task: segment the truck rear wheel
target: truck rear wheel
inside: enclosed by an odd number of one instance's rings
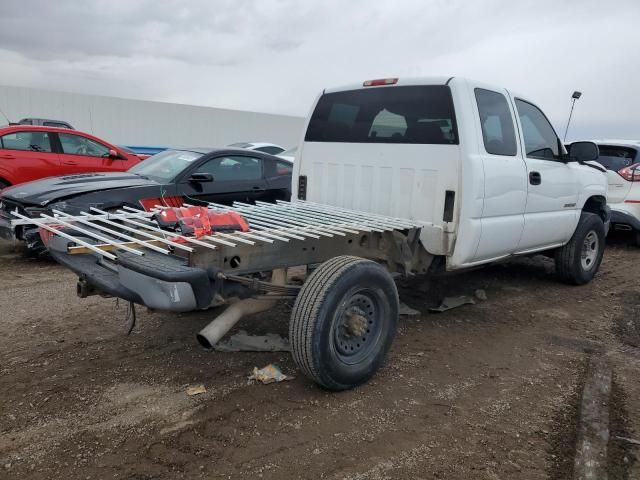
[[[293,357],[299,369],[308,377],[325,388],[332,390],[346,390],[369,380],[382,364],[394,338],[397,326],[399,303],[396,285],[386,269],[373,261],[351,256],[339,256],[327,261],[313,272],[303,286],[296,300],[292,313],[289,328],[289,337]]]
[[[567,244],[555,251],[555,259],[556,272],[560,279],[568,284],[580,285],[588,283],[593,278],[601,263],[605,246],[605,233],[603,221],[597,214],[583,212],[573,236]]]

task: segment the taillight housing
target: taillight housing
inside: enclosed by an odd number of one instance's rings
[[[636,163],[618,170],[618,174],[628,181],[633,182],[640,182],[640,163]]]

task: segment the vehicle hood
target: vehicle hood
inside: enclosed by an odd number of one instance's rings
[[[136,187],[158,185],[157,182],[138,175],[125,172],[108,172],[106,173],[88,173],[46,178],[13,186],[2,191],[2,197],[26,204],[45,206],[50,203],[73,197],[79,195],[93,192]]]

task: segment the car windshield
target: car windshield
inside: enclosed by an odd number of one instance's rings
[[[189,151],[171,150],[167,150],[151,157],[137,164],[130,169],[129,172],[150,178],[161,183],[169,183],[196,160],[202,157],[202,154]]]
[[[597,161],[609,170],[617,171],[634,163],[635,158],[637,153],[635,149],[628,147],[609,146],[605,145],[599,145],[599,156]]]

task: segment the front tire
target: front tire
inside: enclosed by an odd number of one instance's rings
[[[385,268],[375,262],[352,256],[339,256],[327,261],[313,272],[303,286],[296,300],[292,313],[289,328],[289,335],[293,358],[300,370],[309,378],[327,389],[338,391],[352,388],[369,380],[381,366],[394,338],[397,326],[399,303],[397,288],[391,276]]]
[[[582,285],[590,282],[598,270],[603,257],[605,244],[605,232],[603,220],[597,214],[583,212],[581,216],[577,227],[569,242],[555,251],[555,263],[557,276],[565,283],[576,285]]]

